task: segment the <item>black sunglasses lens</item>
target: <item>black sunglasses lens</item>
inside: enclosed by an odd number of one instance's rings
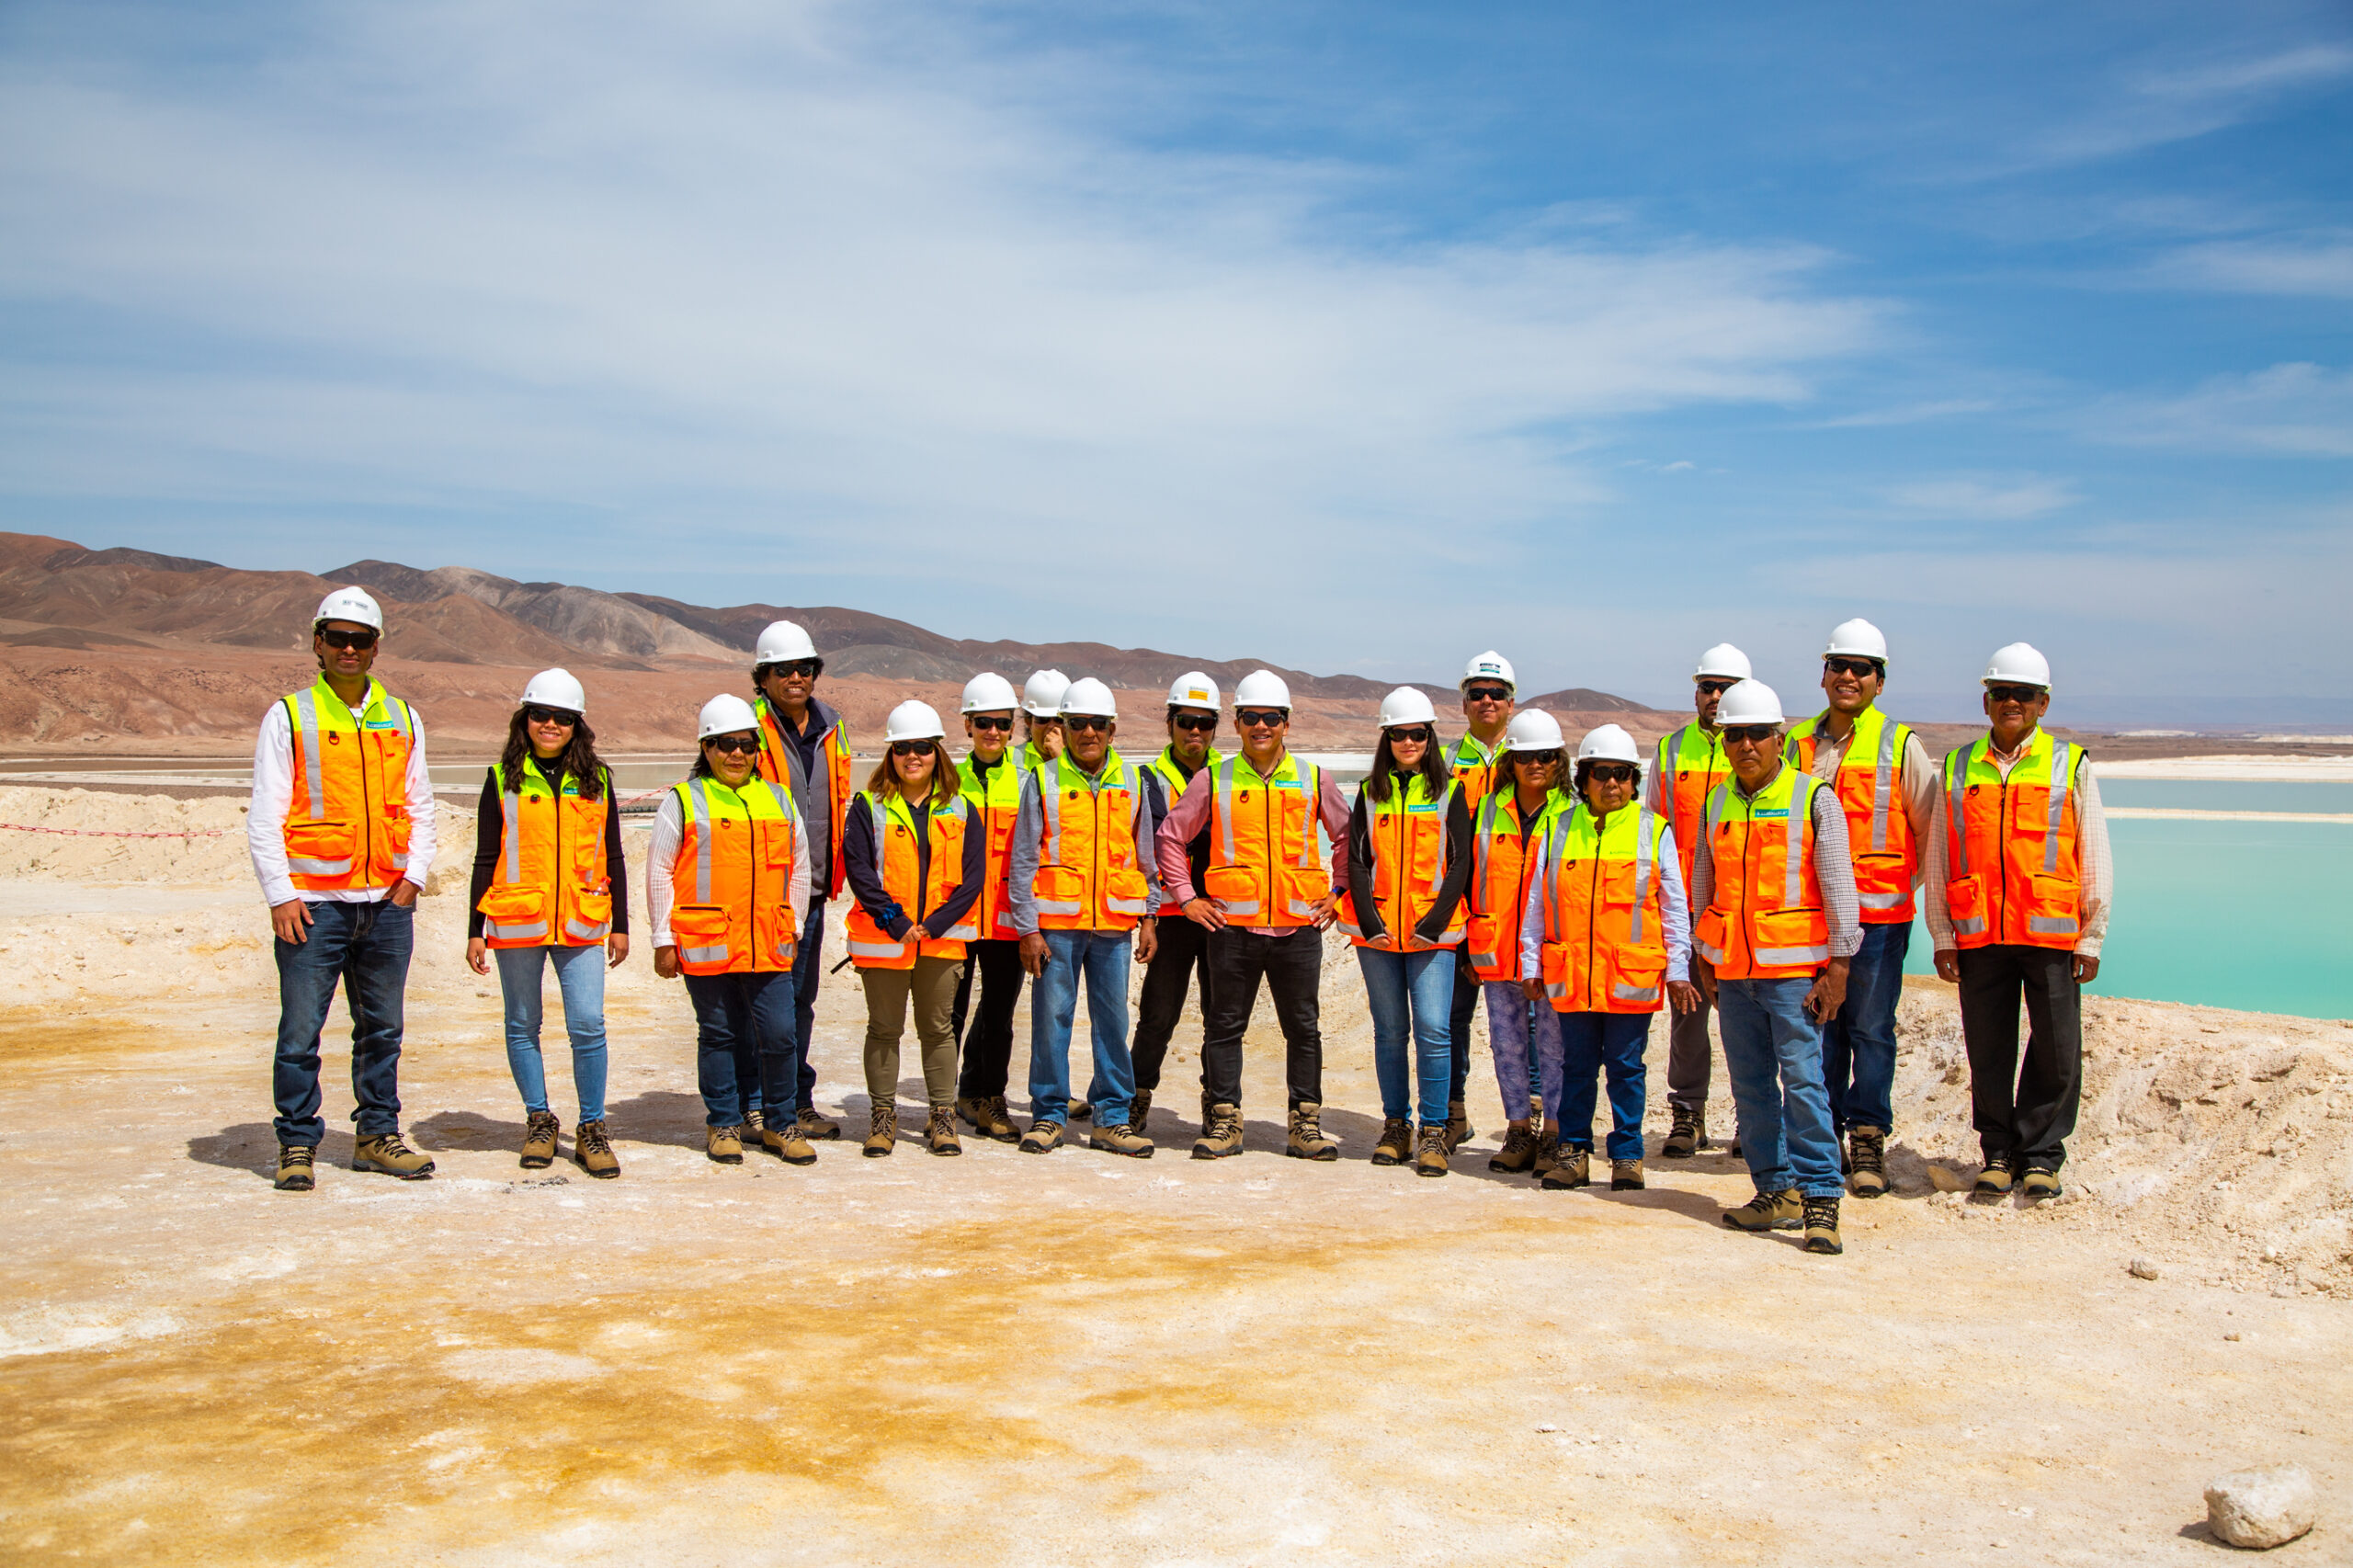
[[[1385,733],[1392,743],[1427,744],[1430,737],[1430,733],[1427,727],[1392,728]]]
[[[900,741],[892,743],[890,748],[891,754],[895,756],[906,756],[920,754],[928,754],[931,743],[927,741]]]
[[[320,635],[330,647],[339,650],[363,650],[372,647],[378,640],[378,633],[371,631],[324,631]]]
[[[727,735],[711,736],[704,743],[710,748],[724,755],[748,754],[756,751],[759,745],[756,738]]]
[[[1630,765],[1619,764],[1607,764],[1594,766],[1590,770],[1589,778],[1603,782],[1624,782],[1631,780],[1636,775],[1636,769]]]
[[[1287,713],[1280,710],[1239,710],[1236,715],[1238,723],[1245,726],[1279,726],[1287,722]]]
[[[1179,716],[1174,722],[1178,729],[1193,733],[1214,732],[1218,724],[1217,718],[1209,716]]]
[[[1507,689],[1500,687],[1475,686],[1466,689],[1465,695],[1468,699],[1475,701],[1501,701],[1508,699],[1511,694]]]
[[[1010,731],[1013,722],[1010,717],[972,716],[969,722],[976,731]]]
[[[1082,731],[1107,730],[1113,722],[1108,717],[1097,715],[1065,715],[1063,721],[1066,728]]]
[[[533,707],[526,710],[526,719],[532,723],[552,723],[567,727],[576,726],[577,715],[566,710],[541,707]]]
[[[2041,695],[2040,688],[2022,686],[1995,686],[1987,687],[1988,695],[1996,701],[2027,703]]]

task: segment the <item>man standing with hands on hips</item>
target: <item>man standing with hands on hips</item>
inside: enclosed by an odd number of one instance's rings
[[[319,1036],[339,982],[353,1022],[354,1169],[420,1180],[433,1174],[434,1161],[406,1145],[400,1134],[397,1072],[404,1034],[405,982],[413,947],[414,907],[436,853],[436,812],[420,720],[370,675],[384,633],[381,609],[366,591],[347,586],[327,595],[314,616],[313,651],[321,673],[313,685],[275,703],[263,721],[256,744],[247,831],[250,856],[270,913],[282,1002],[273,1072],[278,1153],[274,1184],[279,1190],[313,1191],[316,1152],[322,1140]]]

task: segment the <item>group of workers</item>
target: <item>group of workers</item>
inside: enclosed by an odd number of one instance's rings
[[[695,1017],[708,1157],[737,1165],[747,1143],[799,1165],[841,1129],[817,1109],[809,1049],[828,907],[845,900],[842,941],[865,993],[869,1157],[896,1148],[901,1040],[913,1010],[933,1154],[960,1153],[959,1128],[1043,1155],[1088,1120],[1090,1148],[1150,1157],[1149,1119],[1174,1028],[1196,986],[1203,1022],[1197,1160],[1243,1152],[1243,1039],[1263,987],[1286,1041],[1287,1155],[1337,1160],[1322,1123],[1321,932],[1336,923],[1353,943],[1371,1017],[1383,1123],[1370,1159],[1438,1177],[1472,1130],[1467,1107],[1470,1025],[1483,998],[1506,1128],[1489,1165],[1563,1190],[1595,1181],[1593,1121],[1606,1081],[1610,1188],[1643,1187],[1644,1055],[1653,1016],[1669,1011],[1667,1159],[1705,1150],[1713,1010],[1755,1197],[1723,1217],[1742,1231],[1802,1230],[1807,1251],[1839,1253],[1839,1199],[1886,1191],[1897,1003],[1915,911],[1926,915],[1938,974],[1957,983],[1987,1195],[2055,1196],[2080,1094],[2080,986],[2097,974],[2111,887],[2099,793],[2082,749],[2042,730],[2052,673],[2027,643],[1998,649],[1984,676],[1987,733],[1932,762],[1911,729],[1880,711],[1888,647],[1868,620],[1836,628],[1822,660],[1823,710],[1793,724],[1736,647],[1710,648],[1693,676],[1693,718],[1645,751],[1616,723],[1569,743],[1551,715],[1519,707],[1512,665],[1492,650],[1471,660],[1459,687],[1466,730],[1449,747],[1427,692],[1401,687],[1381,701],[1373,765],[1351,801],[1327,767],[1288,749],[1291,693],[1270,670],[1245,676],[1232,695],[1236,749],[1217,749],[1226,710],[1210,676],[1188,671],[1171,686],[1150,761],[1122,756],[1115,694],[1097,678],[974,676],[961,694],[962,759],[929,704],[900,702],[861,787],[840,713],[815,695],[824,664],[803,628],[779,620],[756,641],[751,698],[720,694],[700,708],[696,760],[655,812],[644,881],[656,974],[683,980]],[[318,680],[272,706],[257,742],[249,844],[274,926],[282,998],[275,1068],[279,1188],[310,1190],[322,1136],[319,1035],[338,981],[353,1017],[354,1168],[420,1179],[434,1164],[400,1136],[397,1070],[414,905],[434,855],[436,817],[419,717],[370,674],[385,628],[371,597],[343,587],[321,603],[313,626]],[[591,1176],[620,1174],[604,1112],[603,971],[628,955],[628,886],[611,775],[597,757],[581,683],[556,668],[529,682],[482,792],[466,957],[502,979],[507,1057],[527,1116],[521,1164],[545,1168],[560,1153],[540,1045],[544,965],[557,973],[579,1102],[573,1158]],[[1028,1126],[1007,1106],[1015,1006],[1031,982]],[[1075,1096],[1069,1051],[1082,986],[1091,1031],[1090,1083]],[[1146,965],[1131,1039],[1130,962]]]

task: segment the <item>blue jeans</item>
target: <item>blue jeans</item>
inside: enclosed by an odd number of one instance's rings
[[[1456,949],[1450,949],[1402,953],[1360,947],[1357,950],[1373,1024],[1375,1069],[1385,1119],[1409,1119],[1413,1106],[1405,1051],[1409,1027],[1414,1044],[1414,1078],[1418,1084],[1421,1124],[1429,1127],[1446,1121],[1452,1087],[1450,1070],[1453,1042],[1449,1020],[1454,992]]]
[[[1907,922],[1863,925],[1863,944],[1852,960],[1845,1002],[1824,1028],[1823,1055],[1828,1099],[1835,1131],[1842,1134],[1852,1126],[1868,1126],[1892,1131],[1892,1096],[1896,1058],[1895,1019],[1913,926]]]
[[[1597,1106],[1597,1078],[1606,1068],[1612,1124],[1606,1146],[1610,1160],[1640,1160],[1643,1153],[1643,1132],[1646,1079],[1644,1051],[1653,1015],[1596,1012],[1555,1012],[1565,1059],[1561,1094],[1552,1101],[1562,1145],[1589,1152],[1593,1147],[1592,1125]]]
[[[683,977],[697,1018],[699,1085],[710,1127],[743,1125],[753,1093],[762,1093],[768,1106],[790,1105],[803,1063],[795,1018],[796,988],[790,971],[747,971]]]
[[[1098,1128],[1127,1124],[1135,1086],[1129,1040],[1128,979],[1131,966],[1131,935],[1129,931],[1050,930],[1041,933],[1049,948],[1047,965],[1033,983],[1029,1079],[1030,1107],[1033,1119],[1066,1122],[1071,1084],[1069,1052],[1080,976],[1084,973],[1092,1033],[1093,1061],[1093,1120]]]
[[[603,1014],[605,947],[601,943],[585,946],[547,946],[494,949],[503,994],[506,1051],[510,1069],[528,1113],[549,1110],[540,1042],[544,963],[553,963],[571,1048],[574,1081],[581,1122],[603,1120],[608,1056]]]
[[[1758,1191],[1779,1192],[1795,1186],[1807,1197],[1838,1197],[1843,1191],[1842,1164],[1824,1084],[1820,1029],[1802,1004],[1813,983],[1809,976],[1785,979],[1719,981],[1717,1000],[1720,1033],[1738,1114],[1737,1137]]]
[[[797,1111],[813,1110],[816,1074],[809,1055],[816,995],[823,972],[822,954],[825,923],[825,899],[813,895],[802,919],[791,975],[796,1001],[794,1037],[799,1043],[801,1061],[791,1095]],[[776,1103],[766,1096],[764,1087],[756,1081],[752,1084],[743,1108],[746,1113],[762,1111],[765,1105]]]
[[[273,1069],[276,1135],[280,1145],[319,1145],[324,1131],[319,1080],[321,1032],[339,982],[343,987],[352,1022],[352,1074],[357,1134],[363,1139],[399,1131],[398,1062],[403,1042],[405,980],[413,946],[414,911],[384,901],[369,903],[305,901],[312,921],[302,943],[274,942],[282,1001]]]
[[[1562,1098],[1563,1051],[1559,1014],[1546,1002],[1530,1002],[1518,981],[1483,982],[1493,1060],[1507,1120],[1528,1119],[1529,1095],[1538,1095],[1548,1114],[1557,1114]]]

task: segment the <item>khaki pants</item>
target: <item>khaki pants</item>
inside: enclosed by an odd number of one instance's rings
[[[952,1025],[953,1003],[966,960],[919,955],[911,970],[870,969],[859,971],[870,1016],[863,1055],[869,1093],[877,1107],[895,1105],[900,1067],[900,1045],[912,994],[927,1100],[932,1107],[949,1107],[954,1103],[957,1048]]]

